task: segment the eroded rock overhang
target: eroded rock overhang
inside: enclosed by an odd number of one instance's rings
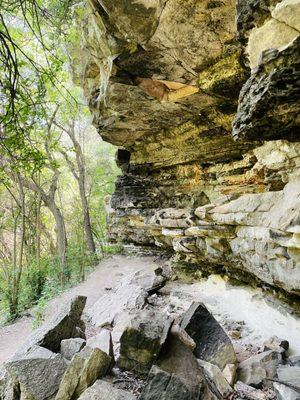
[[[74,77],[83,87],[94,117],[94,123],[103,138],[119,147],[117,160],[123,172],[117,183],[111,206],[109,233],[112,240],[143,246],[156,246],[173,251],[178,259],[209,270],[219,268],[245,279],[254,278],[292,293],[300,294],[300,216],[299,47],[300,0],[237,0],[205,0],[200,2],[196,0],[91,0],[77,9],[77,17],[82,33],[74,59]]]

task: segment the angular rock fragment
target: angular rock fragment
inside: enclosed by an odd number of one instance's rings
[[[210,390],[216,397],[221,399],[229,397],[233,393],[233,389],[225,378],[220,369],[215,365],[202,360],[198,360],[198,363],[202,371],[207,383]]]
[[[155,362],[164,343],[172,323],[172,319],[156,309],[143,309],[131,319],[130,323],[126,328],[123,333],[120,340],[120,357],[117,362],[118,366],[123,369],[133,371],[139,374],[143,374],[147,373]]]
[[[63,309],[48,322],[43,325],[30,336],[22,347],[17,353],[24,353],[34,345],[38,345],[46,348],[54,352],[59,352],[62,339],[63,340],[81,336],[84,334],[83,330],[84,326],[81,318],[86,302],[86,296],[77,296],[69,302]]]
[[[102,380],[98,380],[90,387],[80,396],[78,400],[136,400],[136,396],[130,393],[120,389],[114,387],[112,384]]]
[[[57,391],[61,380],[66,370],[67,365],[62,356],[54,353],[49,350],[39,346],[34,346],[24,354],[14,356],[10,361],[5,364],[6,369],[9,373],[18,383],[24,387],[27,393],[34,397],[35,400],[46,400]]]
[[[272,350],[283,354],[284,355],[289,349],[289,342],[286,340],[278,338],[277,336],[273,336],[273,337],[268,340],[269,341],[264,342],[264,351]]]
[[[113,345],[110,331],[106,329],[102,329],[100,333],[92,337],[87,340],[87,346],[91,348],[97,348],[101,350],[107,354],[111,357],[114,358]]]
[[[274,382],[274,388],[278,397],[278,400],[300,400],[300,367],[296,366],[280,366],[277,371],[278,375],[278,382]]]
[[[233,386],[235,382],[237,369],[237,365],[235,364],[227,364],[223,371],[222,372],[225,378],[230,385]]]
[[[55,400],[68,400],[79,397],[80,395],[98,379],[106,375],[111,365],[112,358],[98,348],[91,348],[87,346],[81,351],[73,357],[63,377],[57,394]]]
[[[84,363],[83,367],[80,373],[79,381],[74,394],[76,398],[82,393],[98,379],[106,375],[109,370],[112,361],[111,357],[99,349],[97,348],[92,349],[85,347],[80,354],[87,358]]]
[[[211,363],[217,365],[222,371],[227,364],[235,364],[237,360],[233,346],[229,338],[221,326],[203,304],[194,302],[184,316],[182,321],[181,326],[196,343],[196,347],[194,353],[197,358]]]
[[[60,352],[64,358],[68,359],[66,360],[71,360],[73,356],[81,350],[85,346],[86,342],[84,339],[78,338],[72,338],[70,339],[65,339],[61,341],[61,345]]]
[[[275,394],[273,391],[269,390],[268,392],[261,390],[255,388],[247,385],[239,381],[239,382],[236,383],[235,388],[235,392],[237,396],[237,400],[245,399],[248,400],[274,400]]]
[[[81,372],[83,368],[85,360],[80,355],[76,354],[73,358],[66,371],[64,375],[60,384],[58,392],[56,395],[55,400],[70,400],[72,397],[75,391],[79,381]]]
[[[253,356],[240,363],[238,371],[238,379],[244,383],[256,387],[260,387],[266,378],[273,379],[276,375],[278,366],[282,360],[281,354],[275,351],[270,350]]]
[[[177,329],[172,328],[157,364],[153,366],[148,377],[147,384],[141,395],[140,400],[154,400],[158,399],[171,400],[198,400],[205,389],[205,382],[196,358],[193,354],[191,348],[182,340],[182,336]]]
[[[9,373],[4,371],[5,372],[1,374],[0,381],[0,399],[3,400],[19,400],[20,398],[20,385]]]

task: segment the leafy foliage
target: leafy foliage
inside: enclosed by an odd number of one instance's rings
[[[39,304],[37,310],[41,311],[45,302],[57,292],[85,278],[87,272],[105,252],[105,205],[107,198],[112,192],[118,170],[114,162],[114,149],[110,145],[103,143],[91,125],[91,117],[80,90],[72,85],[68,70],[68,59],[65,42],[74,39],[74,31],[70,29],[70,18],[74,0],[2,0],[0,14],[0,308],[11,320],[33,304]],[[90,224],[97,251],[91,252],[87,244],[87,229]],[[41,317],[37,311],[37,321]],[[72,128],[72,135],[67,133]]]

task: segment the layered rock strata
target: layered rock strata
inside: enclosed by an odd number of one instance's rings
[[[160,248],[177,254],[177,259],[190,263],[204,270],[218,268],[243,278],[252,278],[296,294],[300,293],[300,200],[299,67],[299,43],[300,0],[224,0],[187,0],[119,0],[90,0],[76,11],[77,23],[82,34],[74,52],[74,79],[82,85],[94,118],[94,123],[102,137],[118,147],[117,161],[123,173],[118,179],[112,200],[109,219],[109,235],[111,240],[134,245]]]

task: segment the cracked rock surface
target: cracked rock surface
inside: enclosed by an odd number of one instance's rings
[[[117,146],[117,163],[123,169],[110,204],[109,239],[140,250],[172,253],[176,260],[205,272],[216,270],[248,282],[275,287],[296,295],[300,293],[299,225],[300,147],[299,28],[299,0],[185,0],[117,0],[89,0],[76,10],[78,29],[81,35],[72,52],[74,81],[82,86],[94,118],[94,123],[103,139]],[[222,207],[222,218],[213,213]],[[282,223],[286,215],[288,224]]]

